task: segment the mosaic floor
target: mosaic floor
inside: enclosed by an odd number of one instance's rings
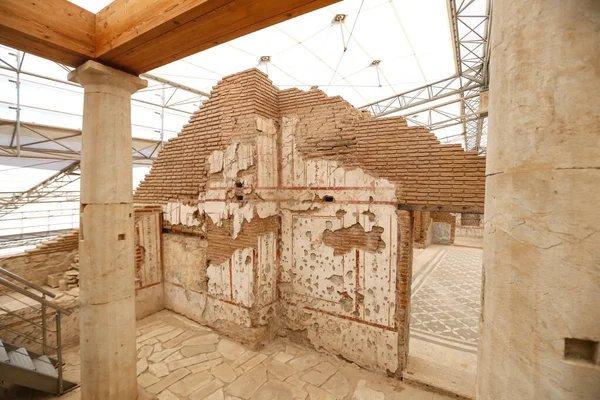
[[[198,400],[202,399],[213,400],[343,400],[450,400],[451,398],[415,387],[384,375],[372,373],[337,358],[291,342],[284,338],[277,338],[258,351],[254,351],[190,320],[168,311],[162,311],[138,322],[137,329],[138,363],[138,381],[152,397],[161,400]],[[65,353],[65,379],[79,383],[80,363],[78,348],[73,348]],[[50,399],[55,397],[35,392],[25,388],[17,388],[12,393],[0,393],[1,399]],[[59,398],[63,400],[80,400],[80,388]]]
[[[423,340],[459,350],[475,353],[477,348],[479,315],[481,310],[480,304],[482,263],[482,251],[449,247],[440,249],[432,258],[430,262],[421,269],[413,276],[411,322],[411,336]]]

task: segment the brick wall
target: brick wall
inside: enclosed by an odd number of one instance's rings
[[[328,97],[320,90],[304,92],[298,89],[278,90],[261,71],[253,69],[224,78],[211,92],[211,96],[193,116],[178,136],[167,143],[155,162],[150,173],[139,186],[134,197],[136,202],[163,204],[171,200],[194,202],[207,183],[206,160],[212,151],[225,148],[232,140],[254,134],[256,129],[254,117],[261,116],[278,120],[285,115],[296,115],[300,121],[297,133],[297,148],[305,157],[336,160],[348,167],[360,167],[377,177],[388,179],[396,184],[399,204],[409,207],[450,207],[454,211],[483,211],[485,176],[485,159],[472,152],[464,152],[460,145],[442,145],[433,133],[422,127],[409,127],[402,117],[372,119],[367,112],[358,110],[338,96]]]
[[[295,88],[279,92],[279,104],[282,115],[293,114],[300,118],[297,147],[307,158],[324,158],[337,160],[350,167],[359,167],[376,176],[388,179],[396,184],[399,203],[408,206],[445,206],[457,210],[467,209],[482,210],[484,201],[485,171],[485,159],[474,152],[464,152],[460,145],[442,145],[430,131],[422,127],[409,127],[403,118],[397,117],[374,119],[365,112],[359,111],[339,97],[328,97],[318,89],[306,93]]]
[[[414,211],[414,231],[413,235],[414,239],[414,247],[419,248],[426,248],[430,243],[429,231],[431,223],[430,212],[422,211]]]
[[[414,247],[419,248],[426,248],[431,242],[431,232],[430,230],[431,224],[435,222],[440,223],[446,223],[450,225],[450,240],[449,244],[453,244],[455,239],[456,233],[457,218],[455,214],[444,212],[427,212],[415,211],[414,236]]]
[[[153,203],[162,204],[174,200],[185,202],[197,201],[199,192],[206,186],[207,178],[206,161],[212,151],[225,148],[232,140],[251,135],[256,132],[255,115],[278,118],[277,97],[277,90],[270,82],[265,75],[256,69],[223,78],[212,90],[210,99],[206,100],[177,137],[169,140],[154,162],[151,171],[140,184],[134,196],[134,200],[139,203]]]
[[[169,234],[165,234],[165,290],[167,307],[253,345],[277,332],[296,336],[365,367],[393,373],[400,372],[406,361],[413,232],[412,210],[482,210],[485,159],[454,145],[443,145],[425,128],[409,127],[402,117],[375,119],[338,97],[327,97],[322,91],[279,90],[257,69],[224,78],[178,137],[169,141],[135,194],[136,203],[162,204]],[[422,212],[418,238],[428,239],[420,231],[428,227],[430,216]]]

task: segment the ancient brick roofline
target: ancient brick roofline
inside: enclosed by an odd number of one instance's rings
[[[263,72],[251,69],[224,78],[213,88],[210,99],[195,113],[179,135],[168,142],[154,164],[152,170],[136,191],[135,200],[140,203],[163,204],[170,200],[194,202],[206,184],[206,159],[213,150],[222,150],[235,139],[252,139],[256,134],[254,117],[259,116],[274,119],[281,125],[283,116],[293,115],[299,119],[298,150],[308,159],[329,159],[338,161],[347,168],[360,168],[375,176],[385,178],[396,184],[400,209],[463,212],[482,212],[485,180],[485,158],[474,153],[464,152],[459,145],[442,145],[433,134],[423,127],[409,127],[402,117],[373,119],[366,111],[359,111],[339,96],[329,97],[319,90],[303,91],[296,89],[278,90]]]

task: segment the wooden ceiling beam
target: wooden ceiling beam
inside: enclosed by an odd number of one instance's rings
[[[78,66],[92,58],[104,64],[135,74],[141,74],[169,63],[264,28],[340,1],[334,0],[115,0],[97,14],[91,13],[65,0],[0,0],[0,43],[11,47],[74,67]]]
[[[43,1],[21,0],[0,0],[0,43],[48,59],[74,67],[78,66],[95,56],[95,27],[96,15],[66,0],[47,0]]]
[[[117,68],[140,74],[239,37],[294,17],[334,3],[340,0],[166,0],[156,3],[145,0],[116,0],[97,14],[96,34],[97,38],[97,57],[99,61]]]

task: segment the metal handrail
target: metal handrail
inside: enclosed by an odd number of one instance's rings
[[[44,298],[32,293],[9,281],[1,277],[0,278],[0,284],[8,288],[26,296],[42,304],[68,316],[71,312],[59,306]]]
[[[35,290],[52,298],[56,297],[57,296],[53,293],[41,287],[40,286],[30,282],[19,276],[1,267],[0,268],[0,274],[2,274],[23,284]]]
[[[0,307],[0,311],[17,318],[30,325],[32,325],[40,329],[44,329],[43,328],[42,324],[36,324],[36,323],[29,320],[8,309],[1,306]]]
[[[0,285],[25,296],[41,304],[41,324],[42,334],[41,343],[35,338],[21,332],[19,332],[4,324],[0,324],[0,329],[4,329],[15,334],[20,337],[24,337],[32,342],[37,343],[42,345],[42,353],[46,354],[47,347],[48,348],[56,351],[57,358],[58,386],[58,395],[62,394],[64,390],[63,368],[62,355],[61,320],[61,314],[71,315],[70,311],[53,303],[45,298],[46,296],[55,297],[55,294],[37,285],[26,280],[18,275],[4,269],[0,267],[0,273],[43,294],[40,296],[21,287],[4,278],[0,277]],[[47,328],[46,320],[47,314],[46,309],[48,306],[56,311],[55,317],[56,331]],[[56,340],[56,347],[47,345],[47,331],[54,332]],[[17,316],[23,320],[25,319],[15,313],[2,307],[3,311],[7,312],[8,315]],[[30,323],[39,327],[39,326],[31,321],[27,321]],[[29,307],[33,306],[23,303]]]

